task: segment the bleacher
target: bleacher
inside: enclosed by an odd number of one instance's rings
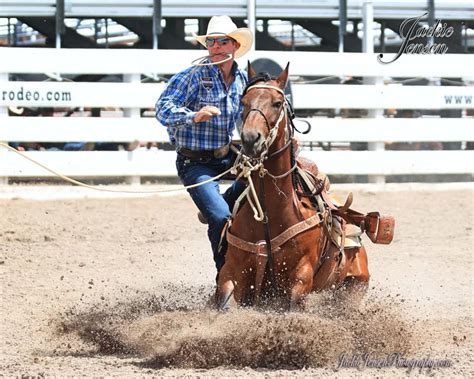
[[[314,18],[329,19],[338,19],[339,0],[310,1],[306,0],[295,0],[291,2],[284,0],[256,0],[256,18],[283,19]],[[65,0],[65,15],[72,18],[87,17],[152,17],[154,0]],[[247,10],[248,0],[162,0],[162,16],[166,18],[171,17],[182,17],[191,18],[208,17],[212,14],[226,14],[232,17],[247,18]],[[379,19],[402,19],[425,13],[428,7],[428,1],[412,0],[372,0],[374,7],[374,18]],[[42,17],[51,17],[55,15],[56,0],[3,0],[0,9],[0,17],[21,17],[25,16]],[[474,20],[474,12],[471,0],[436,0],[436,17],[446,20]],[[361,19],[363,2],[359,0],[347,0],[347,15],[349,19]]]
[[[296,0],[291,2],[280,0],[209,0],[205,1],[199,0],[182,1],[178,0],[162,0],[158,12],[162,21],[163,30],[158,39],[158,46],[162,48],[189,48],[193,45],[183,43],[182,35],[190,36],[189,28],[185,25],[185,21],[196,20],[196,27],[202,28],[211,15],[226,14],[234,18],[243,26],[247,19],[255,18],[257,22],[257,48],[268,50],[284,50],[292,33],[297,33],[297,37],[304,37],[314,43],[305,44],[302,48],[323,51],[338,51],[339,0],[310,1]],[[125,38],[107,41],[107,45],[130,43],[140,48],[152,46],[154,0],[64,0],[64,12],[60,16],[66,19],[66,30],[62,36],[63,47],[96,47],[103,46],[105,42],[98,43],[82,38],[83,35],[94,35],[103,39],[107,33],[109,38],[118,30]],[[39,33],[30,44],[36,44],[36,40],[42,36],[48,37],[45,42],[52,47],[55,40],[56,0],[3,0],[0,9],[0,40],[17,37],[19,32],[23,37],[26,30],[33,35]],[[410,17],[417,17],[430,10],[429,1],[418,1],[402,0],[394,1],[372,0],[374,20],[378,26],[375,30],[376,38],[383,34],[386,40],[381,49],[392,53],[390,41],[398,42],[397,34],[400,21]],[[471,0],[437,0],[433,11],[436,18],[454,23],[465,31],[463,36],[459,35],[452,39],[451,53],[465,38],[467,47],[474,48],[474,35],[472,31],[474,27],[474,6]],[[346,51],[361,51],[361,45],[358,41],[358,25],[363,19],[363,1],[355,0],[347,0],[346,15],[348,26],[346,36]],[[284,36],[280,38],[276,37],[277,31],[272,31],[272,22],[281,25],[284,20],[298,27],[286,27]],[[321,36],[324,41],[321,46],[314,46],[315,36]],[[94,20],[103,24],[99,27],[93,25]],[[22,28],[18,26],[24,24],[32,28]],[[139,38],[130,38],[130,34],[135,34]],[[17,40],[18,44],[25,44],[24,40]],[[6,17],[10,19],[11,24],[7,25]],[[2,26],[1,17],[5,17]],[[105,28],[103,22],[109,23]],[[110,32],[114,26],[116,31]],[[248,7],[252,3],[254,8]]]

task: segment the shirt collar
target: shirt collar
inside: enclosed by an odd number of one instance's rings
[[[217,75],[219,74],[220,70],[217,65],[209,65],[211,66],[207,66],[209,70],[210,73]],[[234,61],[231,70],[231,72],[235,78],[236,75],[238,70],[238,65],[236,61]]]

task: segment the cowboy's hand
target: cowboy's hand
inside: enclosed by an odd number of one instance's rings
[[[219,109],[217,107],[213,106],[205,106],[199,110],[195,115],[193,119],[194,122],[200,122],[207,121],[212,118],[211,117],[220,115],[221,113]]]

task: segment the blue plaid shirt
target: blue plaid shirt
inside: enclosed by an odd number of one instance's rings
[[[236,125],[236,121],[241,117],[243,108],[240,100],[244,89],[247,83],[247,76],[246,72],[239,70],[235,61],[231,71],[235,79],[228,88],[224,81],[220,69],[216,66],[199,66],[191,67],[173,76],[158,100],[156,104],[156,117],[159,122],[166,127],[172,144],[181,147],[193,150],[212,150],[229,143]],[[209,121],[194,123],[193,119],[197,111],[207,105],[218,107],[222,115],[212,117]]]

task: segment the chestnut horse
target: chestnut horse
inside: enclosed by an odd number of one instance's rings
[[[293,129],[289,114],[290,107],[284,93],[288,75],[288,66],[276,79],[268,77],[261,81],[249,63],[249,84],[242,99],[244,110],[241,130],[242,150],[240,157],[241,175],[249,180],[247,200],[235,211],[226,233],[228,245],[224,265],[219,273],[216,297],[217,307],[222,310],[228,310],[233,300],[240,305],[259,305],[264,299],[276,298],[284,302],[286,309],[294,309],[301,306],[306,295],[311,292],[344,285],[350,290],[363,290],[368,286],[369,278],[367,255],[362,245],[346,248],[343,242],[337,243],[331,233],[332,223],[330,206],[322,196],[316,196],[314,203],[299,194],[294,184],[296,171],[305,164],[302,159],[296,160],[292,140]]]

